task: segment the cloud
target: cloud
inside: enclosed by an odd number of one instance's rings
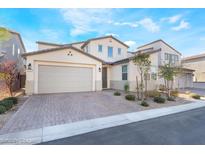
[[[114,33],[107,33],[104,35],[108,36],[113,35],[111,36],[118,37],[119,37],[119,35]]]
[[[107,21],[106,19],[109,19],[109,17],[111,13],[110,9],[61,9],[60,11],[64,19],[68,24],[72,24],[72,28],[70,32],[71,35],[73,36],[85,34],[91,32],[97,31],[97,30],[96,26]]]
[[[107,23],[112,24],[116,26],[128,26],[134,28],[138,27],[138,26],[137,22],[118,22],[114,21],[110,21]]]
[[[171,17],[163,18],[162,17],[161,21],[168,21],[170,23],[175,23],[181,19],[182,17],[182,15],[180,14],[172,16]]]
[[[153,33],[158,32],[159,32],[160,28],[151,18],[145,18],[141,20],[138,22],[141,26],[142,26],[149,31]]]
[[[183,20],[182,20],[178,26],[172,27],[172,30],[177,31],[185,29],[188,29],[190,26],[191,25],[187,22]]]
[[[136,42],[132,40],[128,40],[128,41],[123,42],[129,46],[131,51],[134,50],[135,50],[135,49],[137,45],[137,43]]]

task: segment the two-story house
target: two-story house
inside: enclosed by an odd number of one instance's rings
[[[136,76],[139,77],[137,66],[132,62],[132,58],[136,52],[130,53],[128,50],[129,46],[112,36],[104,36],[106,37],[101,37],[90,39],[86,41],[78,42],[67,44],[58,44],[42,42],[37,42],[39,50],[33,52],[22,54],[27,59],[26,82],[26,93],[28,94],[69,92],[90,91],[98,91],[109,88],[116,89],[124,89],[124,84],[129,84],[131,92],[136,90]],[[165,62],[171,61],[176,64],[180,64],[181,58],[181,54],[162,40],[158,40],[140,47],[139,47],[137,52],[149,52],[152,64],[148,89],[150,90],[158,88],[159,84],[163,84],[163,80],[159,78],[158,71],[159,67]],[[182,85],[179,81],[174,81],[177,83],[175,87],[184,87],[189,85]],[[192,76],[192,70],[188,70],[188,76]]]
[[[25,60],[26,59],[22,58],[21,54],[26,53],[26,50],[23,42],[21,37],[19,33],[9,30],[10,36],[9,40],[5,41],[1,41],[0,44],[0,63],[6,62],[7,61],[11,61],[16,62],[18,73],[17,79],[15,84],[13,88],[14,90],[18,90],[20,88],[24,87],[25,83]],[[0,88],[3,89],[2,86],[4,86],[3,83],[3,81],[0,81]]]

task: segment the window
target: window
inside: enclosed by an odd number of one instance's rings
[[[127,80],[128,76],[128,75],[127,71],[128,73],[127,65],[123,65],[122,68],[122,80]]]
[[[98,45],[98,52],[102,52],[102,45]]]
[[[86,46],[86,52],[88,52],[88,46]]]
[[[118,48],[118,55],[121,55],[121,48]]]
[[[168,55],[169,54],[165,53],[165,60],[168,60]]]
[[[152,80],[157,80],[157,74],[156,73],[152,73],[151,76]]]
[[[113,47],[108,47],[108,57],[113,57]]]

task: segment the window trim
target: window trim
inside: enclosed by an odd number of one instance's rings
[[[124,81],[127,81],[128,79],[128,65],[123,65],[121,66],[122,72],[121,71],[122,75],[122,80]],[[123,72],[123,67],[126,67],[126,72]],[[123,78],[124,76],[123,75],[126,75],[126,79]]]

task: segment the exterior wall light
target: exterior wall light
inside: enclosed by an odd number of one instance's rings
[[[31,63],[29,63],[27,68],[29,69],[27,70],[31,70]]]
[[[99,67],[99,72],[101,72],[101,67]]]

